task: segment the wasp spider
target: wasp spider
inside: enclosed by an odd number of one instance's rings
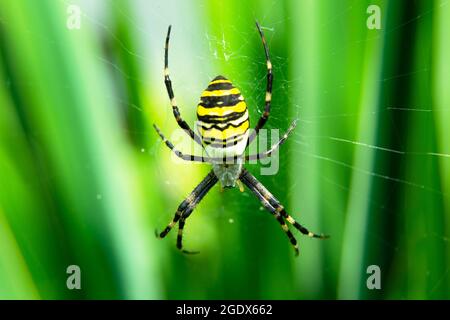
[[[288,214],[278,200],[247,170],[243,166],[244,160],[257,160],[271,156],[272,152],[282,145],[296,126],[296,120],[292,123],[282,138],[267,151],[254,155],[245,155],[246,148],[255,138],[268,119],[270,111],[273,75],[271,62],[269,56],[269,50],[261,27],[256,23],[264,48],[267,67],[267,82],[264,111],[253,131],[249,134],[249,116],[246,103],[238,88],[233,85],[231,81],[222,76],[215,77],[202,94],[197,109],[197,128],[199,135],[193,131],[180,115],[179,109],[175,100],[168,68],[168,49],[171,27],[169,26],[165,44],[165,59],[164,80],[171,103],[174,116],[179,126],[197,143],[202,146],[207,156],[197,156],[184,154],[174,148],[173,144],[164,136],[156,125],[153,126],[165,144],[179,157],[184,160],[211,163],[213,167],[211,171],[179,206],[173,219],[161,233],[156,232],[157,237],[164,238],[178,222],[177,248],[186,253],[195,253],[182,249],[182,239],[185,222],[196,206],[215,184],[220,181],[222,188],[230,188],[238,185],[242,192],[244,183],[256,196],[262,204],[276,219],[287,236],[298,255],[298,244],[285,221],[290,223],[303,234],[315,238],[326,238],[328,236],[315,234],[309,231]]]

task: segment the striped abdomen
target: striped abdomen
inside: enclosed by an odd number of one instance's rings
[[[211,81],[206,89],[202,94],[197,109],[197,115],[198,121],[197,126],[206,150],[211,157],[217,157],[241,155],[245,149],[248,137],[249,120],[247,107],[243,97],[240,92],[231,82],[222,76],[218,76]]]

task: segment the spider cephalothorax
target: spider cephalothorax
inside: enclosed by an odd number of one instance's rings
[[[241,182],[247,186],[257,197],[263,205],[277,220],[288,237],[298,255],[298,244],[285,221],[287,221],[302,233],[311,237],[320,238],[326,238],[327,236],[314,234],[298,223],[293,217],[288,214],[280,203],[258,180],[243,167],[244,161],[261,159],[271,156],[272,152],[284,143],[297,124],[295,120],[280,140],[268,151],[254,155],[244,155],[246,148],[255,138],[269,117],[272,92],[272,84],[273,76],[269,53],[265,38],[260,26],[256,23],[257,28],[261,37],[265,53],[267,68],[267,82],[264,111],[253,131],[249,133],[250,122],[246,103],[238,88],[233,85],[231,81],[222,76],[215,77],[201,95],[197,110],[197,129],[200,135],[196,134],[182,118],[175,100],[168,69],[168,49],[171,27],[169,27],[166,39],[164,79],[172,107],[174,116],[180,127],[185,130],[194,141],[202,146],[207,156],[186,155],[175,149],[172,143],[167,140],[156,125],[153,125],[164,142],[176,155],[182,159],[190,161],[206,162],[212,164],[213,169],[179,206],[173,219],[165,229],[156,236],[164,238],[174,226],[179,222],[179,229],[177,239],[177,248],[182,250],[182,234],[185,222],[196,206],[215,184],[220,181],[222,188],[232,188],[238,184],[242,192],[243,190]],[[190,253],[184,249],[183,252]]]

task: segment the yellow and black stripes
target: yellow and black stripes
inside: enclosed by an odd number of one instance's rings
[[[173,91],[172,84],[169,74],[168,63],[168,50],[171,30],[171,26],[169,26],[166,38],[165,45],[165,53],[164,60],[165,64],[164,71],[164,80],[167,91],[173,111],[173,114],[179,126],[186,131],[191,138],[202,146],[201,139],[189,126],[184,119],[182,119],[181,115],[176,102]]]
[[[225,122],[234,121],[239,119],[244,116],[248,116],[245,111],[242,112],[232,112],[221,116],[217,115],[210,115],[198,116],[198,120],[207,123],[214,125],[215,124],[221,124]]]
[[[274,215],[284,231],[288,237],[295,250],[296,254],[298,254],[298,247],[297,242],[295,238],[290,231],[284,220],[285,219],[303,234],[312,237],[316,238],[325,239],[329,237],[329,236],[321,234],[316,234],[311,232],[300,224],[291,216],[286,212],[284,208],[280,203],[258,180],[250,173],[244,168],[239,179],[257,196],[266,209]]]
[[[198,127],[203,143],[208,146],[215,148],[226,148],[236,144],[244,139],[249,128],[249,117],[246,103],[238,88],[235,87],[229,80],[222,76],[218,76],[210,82],[208,86],[202,94],[197,109]]]
[[[196,206],[216,183],[217,183],[218,179],[214,173],[214,171],[211,171],[179,206],[172,220],[161,233],[156,232],[156,235],[160,238],[164,238],[171,230],[176,224],[179,220],[179,228],[177,238],[177,248],[181,250],[185,253],[196,253],[191,251],[182,250],[182,234],[185,222],[185,221],[190,215],[192,213]]]
[[[221,141],[214,138],[204,138],[203,140],[204,144],[210,147],[215,148],[227,148],[235,145],[242,141],[243,138],[242,135],[236,135],[225,140],[227,141]]]

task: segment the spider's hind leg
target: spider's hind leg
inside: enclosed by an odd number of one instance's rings
[[[269,192],[267,190],[262,184],[258,183],[256,187],[263,195],[276,210],[284,218],[298,230],[303,234],[313,238],[324,239],[329,238],[329,235],[321,234],[317,234],[310,231],[299,223],[290,215],[286,212],[284,208],[274,196]]]
[[[187,205],[179,222],[178,228],[177,243],[177,248],[184,253],[189,254],[193,254],[200,253],[197,251],[190,251],[183,249],[182,241],[183,239],[183,232],[186,219],[191,215],[196,206],[209,191],[216,183],[218,179],[212,170],[209,175],[202,182],[191,194],[188,198],[192,197],[192,201],[188,201]]]
[[[266,207],[275,217],[281,226],[281,227],[286,234],[289,239],[289,240],[295,251],[295,255],[298,256],[299,254],[299,247],[296,239],[293,235],[291,231],[289,230],[288,226],[285,222],[283,218],[278,212],[277,210],[273,208],[269,209],[270,208]]]
[[[179,227],[178,231],[177,240],[177,248],[186,254],[197,254],[200,252],[198,251],[190,251],[183,249],[182,241],[183,235],[183,231],[185,223],[185,218],[183,217],[180,221],[178,227]]]
[[[182,234],[185,222],[185,221],[190,215],[196,206],[213,186],[215,185],[218,180],[213,171],[211,171],[200,183],[191,193],[179,206],[172,220],[160,234],[156,233],[157,237],[164,238],[171,230],[176,224],[179,220],[179,227],[177,239],[177,248],[181,250],[185,253],[193,253],[182,249]]]
[[[269,201],[265,195],[257,188],[250,178],[250,173],[244,169],[243,173],[240,178],[240,179],[258,198],[266,209],[276,218],[282,229],[285,233],[289,239],[289,240],[295,251],[296,257],[299,253],[299,247],[296,239],[290,230],[278,208],[273,206]]]
[[[181,217],[182,214],[183,213],[178,210],[177,210],[173,219],[172,220],[160,234],[157,230],[155,230],[155,234],[158,238],[162,239],[163,238],[168,234],[178,221]],[[185,199],[182,204],[186,201]]]
[[[285,216],[286,220],[290,223],[303,234],[314,238],[325,239],[329,238],[329,235],[321,234],[317,234],[310,231],[297,222],[292,216],[288,215],[282,206],[280,204],[280,207],[282,211],[283,216]]]
[[[261,183],[257,183],[256,187],[276,210],[284,218],[298,230],[303,234],[313,238],[326,239],[330,236],[322,234],[317,234],[310,231],[299,223],[290,215],[286,212],[284,208],[274,196],[269,192],[267,190]]]
[[[321,234],[316,234],[311,232],[307,229],[301,225],[291,216],[286,212],[284,208],[276,198],[257,180],[254,176],[244,169],[241,175],[240,180],[249,187],[252,192],[258,197],[265,208],[271,212],[275,216],[285,232],[288,236],[292,245],[293,245],[298,255],[298,247],[295,239],[285,223],[285,219],[290,223],[303,234],[312,237],[316,238],[325,239],[329,237],[329,236]]]

